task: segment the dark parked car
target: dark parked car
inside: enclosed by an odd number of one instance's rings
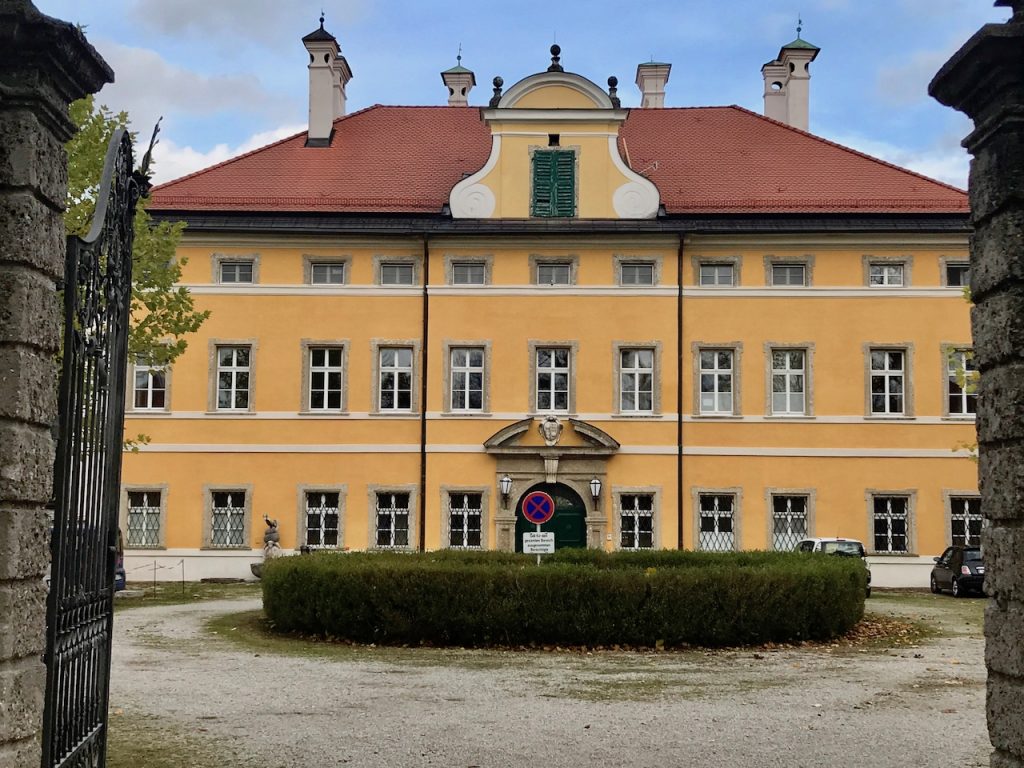
[[[961,597],[970,592],[981,592],[983,588],[985,570],[980,547],[956,545],[947,548],[942,556],[934,558],[936,564],[931,571],[930,586],[932,593],[938,593],[944,590],[950,590],[954,597]]]
[[[866,554],[863,544],[858,540],[842,538],[820,537],[801,540],[793,550],[799,552],[822,553],[840,556],[856,557],[860,559],[866,570],[866,596],[871,597],[871,571],[866,559]]]

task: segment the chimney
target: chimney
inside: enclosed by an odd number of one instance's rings
[[[788,124],[787,95],[785,84],[787,79],[788,69],[778,59],[765,64],[762,68],[762,72],[764,80],[764,116]]]
[[[798,21],[797,38],[792,42],[782,47],[777,60],[768,63],[762,69],[765,82],[765,115],[784,122],[795,128],[805,131],[809,130],[809,82],[810,78],[809,65],[816,57],[820,49],[800,37],[803,23]],[[782,97],[777,96],[776,92],[782,92]],[[784,112],[780,105],[784,102]]]
[[[330,145],[334,119],[345,114],[345,88],[352,75],[347,62],[340,52],[336,38],[324,29],[324,17],[320,16],[320,28],[301,39],[309,54],[309,120],[306,146],[325,147]]]
[[[476,85],[474,73],[461,65],[462,58],[461,51],[457,57],[457,65],[440,73],[442,79],[448,90],[448,106],[468,106],[468,92]]]
[[[651,61],[637,66],[636,83],[641,92],[641,108],[664,108],[665,87],[669,79],[671,64]]]

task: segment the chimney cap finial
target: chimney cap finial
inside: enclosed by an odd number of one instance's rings
[[[798,13],[798,21],[796,29],[797,35],[797,39],[801,39],[802,27],[802,19]]]
[[[552,72],[563,72],[564,70],[560,63],[561,48],[557,43],[550,46],[551,60],[551,64],[547,71]]]
[[[325,15],[323,8],[321,10],[320,18],[319,16],[320,29],[324,29]]]

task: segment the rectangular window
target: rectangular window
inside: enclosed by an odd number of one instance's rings
[[[772,365],[772,389],[771,414],[776,415],[804,415],[806,411],[806,354],[804,350],[785,350],[773,349],[771,353]]]
[[[620,411],[624,413],[653,413],[654,407],[654,349],[626,349],[620,351]]]
[[[904,265],[900,263],[873,263],[869,265],[869,286],[895,287],[902,287],[904,284]]]
[[[452,283],[455,285],[484,285],[486,282],[486,264],[482,262],[461,261],[452,263]]]
[[[871,349],[870,354],[870,391],[871,413],[875,415],[905,415],[905,352],[898,350],[881,350]]]
[[[699,494],[699,549],[709,551],[731,551],[735,549],[734,517],[734,496],[727,494]]]
[[[977,546],[981,544],[981,537],[984,521],[981,509],[981,499],[977,497],[950,497],[951,513],[951,545]]]
[[[772,548],[777,551],[792,551],[798,542],[807,536],[808,528],[808,497],[803,495],[772,495],[772,526]]]
[[[382,262],[380,265],[380,281],[381,285],[391,285],[410,286],[415,284],[415,273],[414,264],[406,262]]]
[[[163,369],[136,363],[134,367],[134,408],[138,410],[145,409],[164,409],[166,405],[166,374]]]
[[[342,285],[345,281],[345,264],[342,262],[315,262],[310,265],[310,275],[311,283],[315,285]]]
[[[947,369],[947,387],[948,409],[949,415],[967,416],[977,414],[977,391],[978,371],[971,350],[956,350],[949,353]]]
[[[380,348],[379,353],[379,407],[381,411],[410,411],[412,407],[413,355],[413,349],[406,347],[397,347],[393,348]]]
[[[339,547],[340,493],[331,491],[311,491],[305,493],[306,517],[306,524],[305,545],[311,548],[334,548]]]
[[[570,350],[566,348],[537,348],[536,353],[536,376],[537,410],[544,412],[569,412],[569,402]]]
[[[217,548],[245,547],[244,531],[246,500],[246,491],[242,490],[212,491],[211,537],[210,542],[211,546]]]
[[[776,263],[771,265],[772,286],[806,286],[806,265],[802,264],[796,264]]]
[[[342,410],[343,349],[339,347],[310,347],[309,371],[310,377],[309,406],[310,410]]]
[[[449,546],[453,548],[476,548],[481,547],[482,493],[470,493],[454,492],[449,494]]]
[[[485,354],[483,348],[451,348],[450,353],[450,383],[451,401],[450,406],[452,411],[479,411],[483,409],[484,364]]]
[[[251,284],[253,281],[253,263],[250,261],[224,261],[219,264],[220,282],[226,284]]]
[[[126,546],[139,548],[160,547],[161,492],[154,490],[144,490],[140,491],[128,491],[127,524]]]
[[[952,287],[968,287],[970,283],[969,262],[948,262],[945,266],[946,285]]]
[[[710,262],[708,263],[701,263],[699,266],[699,284],[702,286],[733,286],[735,282],[734,264]]]
[[[406,547],[409,543],[410,502],[410,493],[377,492],[376,497],[376,547]]]
[[[250,366],[251,348],[247,346],[217,346],[217,410],[241,410],[248,409],[250,397]]]
[[[873,500],[874,547],[876,552],[907,553],[908,547],[909,498],[904,496],[875,496]]]
[[[653,523],[654,496],[650,494],[621,494],[620,499],[620,549],[650,549],[654,546]]]
[[[702,415],[733,414],[733,352],[729,350],[700,350],[699,355],[700,396],[699,411]]]
[[[655,265],[651,262],[637,262],[631,261],[620,263],[620,283],[624,286],[652,286],[655,282]]]
[[[537,217],[571,217],[575,215],[575,154],[571,151],[550,150],[552,151],[536,151],[533,156],[532,165],[533,196],[530,215]]]
[[[572,264],[568,262],[541,262],[536,265],[537,271],[537,284],[542,285],[571,285]]]

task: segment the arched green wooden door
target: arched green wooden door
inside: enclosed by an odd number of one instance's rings
[[[587,546],[586,531],[586,508],[580,496],[569,486],[559,483],[552,484],[542,483],[530,488],[520,497],[516,507],[516,528],[515,551],[522,552],[522,533],[536,531],[536,525],[526,520],[522,513],[523,499],[532,491],[545,491],[555,500],[555,513],[551,520],[541,526],[541,531],[555,533],[555,549],[566,547],[583,548]]]

